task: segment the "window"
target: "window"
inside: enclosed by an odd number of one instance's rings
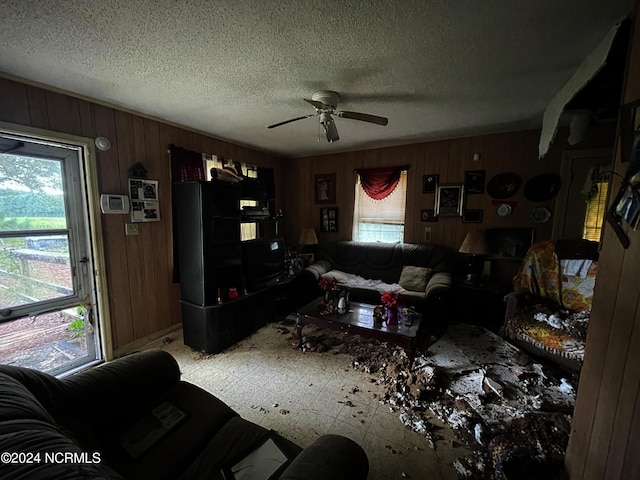
[[[257,237],[257,224],[254,222],[243,222],[240,224],[241,232],[241,241],[256,239]],[[246,176],[249,178],[257,178],[257,167],[246,165]],[[254,207],[258,206],[258,201],[254,200],[240,200],[240,209],[242,210],[243,207]]]
[[[358,174],[355,189],[355,197],[353,235],[354,240],[369,242],[404,242],[404,223],[406,199],[407,170],[402,170],[396,187],[389,195],[380,200],[374,200],[366,193],[361,183],[361,174]]]
[[[595,184],[597,187],[597,192],[588,199],[586,203],[586,208],[583,232],[583,239],[595,241],[599,242],[601,239],[601,231],[606,210],[606,203],[608,188],[608,182],[598,182]]]

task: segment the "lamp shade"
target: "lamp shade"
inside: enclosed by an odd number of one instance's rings
[[[489,252],[487,244],[486,237],[483,231],[472,231],[468,232],[462,244],[459,249],[459,253],[479,255],[487,255]]]
[[[299,245],[318,245],[318,240],[314,228],[308,227],[310,228],[303,228],[299,240]]]

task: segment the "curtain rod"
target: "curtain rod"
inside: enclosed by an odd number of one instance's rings
[[[354,173],[358,173],[358,172],[367,170],[388,169],[392,169],[407,170],[411,167],[408,165],[401,165],[395,166],[396,165],[392,166],[377,167],[361,168],[354,168],[353,171]]]

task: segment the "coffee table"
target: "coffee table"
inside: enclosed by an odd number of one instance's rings
[[[401,322],[397,325],[388,325],[384,323],[380,326],[374,326],[373,311],[376,305],[354,302],[350,303],[348,312],[342,315],[334,314],[320,315],[323,298],[319,297],[303,307],[297,312],[296,331],[299,342],[302,343],[302,330],[305,325],[312,324],[320,327],[373,339],[380,341],[393,343],[403,348],[412,362],[413,360],[417,342],[417,335],[421,322],[421,317],[414,318],[411,325],[405,325]]]

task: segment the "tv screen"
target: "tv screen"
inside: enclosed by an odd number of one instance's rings
[[[272,239],[259,239],[248,241],[242,243],[243,253],[243,266],[245,277],[245,288],[250,292],[265,288],[280,281],[284,275],[285,253],[285,247],[283,239],[279,238]]]

